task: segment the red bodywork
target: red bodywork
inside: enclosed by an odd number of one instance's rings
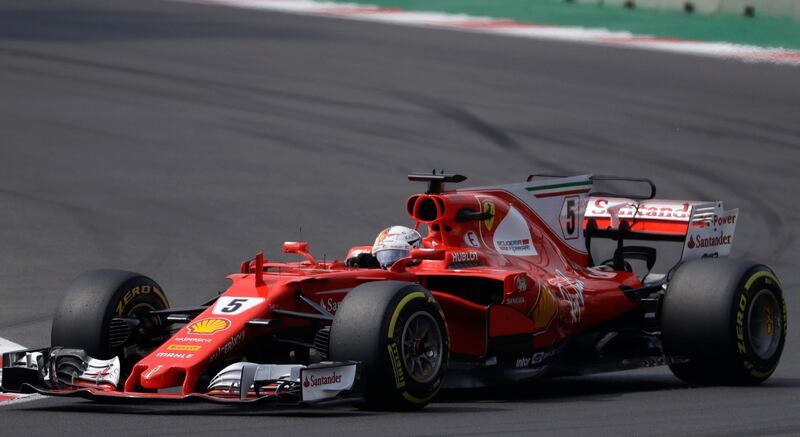
[[[326,322],[272,314],[277,309],[306,313],[316,313],[310,305],[297,297],[300,293],[334,314],[339,303],[352,288],[369,281],[392,280],[419,282],[434,293],[445,313],[452,354],[477,358],[486,357],[491,339],[507,336],[528,335],[532,340],[531,351],[553,346],[583,331],[635,309],[639,304],[626,297],[619,287],[637,288],[643,286],[633,273],[590,268],[587,254],[568,242],[531,207],[510,192],[502,189],[452,191],[443,194],[411,196],[406,204],[408,212],[422,232],[427,227],[422,249],[413,250],[410,258],[399,261],[390,270],[350,268],[338,261],[320,263],[309,254],[306,243],[286,243],[283,251],[304,255],[305,261],[292,263],[269,263],[260,255],[254,260],[243,264],[241,273],[230,275],[231,285],[218,300],[135,366],[124,386],[126,393],[180,386],[183,394],[193,393],[200,377],[217,360],[236,353],[249,343],[267,334],[316,324],[323,327]],[[531,239],[504,240],[508,225],[499,232],[501,222],[519,220],[517,212],[524,220]],[[559,194],[559,200],[577,194],[583,202],[588,188]],[[487,214],[462,220],[457,214],[463,210]],[[350,250],[348,257],[371,247],[358,245]],[[583,218],[581,213],[572,223],[582,227]],[[264,323],[247,324],[255,319]],[[511,255],[517,249],[521,255]]]

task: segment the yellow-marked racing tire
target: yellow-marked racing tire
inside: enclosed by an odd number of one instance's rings
[[[348,360],[361,361],[365,379],[365,399],[367,408],[405,410],[422,408],[435,397],[441,387],[449,356],[449,339],[444,316],[439,305],[431,293],[416,283],[393,281],[379,281],[361,285],[350,291],[339,307],[331,327],[330,356],[333,361]]]
[[[119,356],[124,368],[148,352],[147,349],[158,344],[168,332],[163,319],[157,316],[148,316],[150,311],[168,309],[170,304],[160,286],[150,278],[137,273],[119,270],[106,269],[86,272],[74,279],[63,295],[54,315],[51,334],[51,344],[55,346],[70,347],[83,349],[92,357],[103,359]],[[126,324],[123,319],[132,321]]]
[[[766,266],[746,261],[721,258],[690,261],[680,266],[669,283],[661,310],[662,332],[665,353],[677,361],[669,366],[675,375],[692,384],[705,385],[709,384],[750,385],[761,383],[771,375],[777,366],[784,346],[787,329],[787,311],[780,283],[774,273]]]

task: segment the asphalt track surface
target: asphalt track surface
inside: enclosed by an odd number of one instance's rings
[[[734,253],[770,264],[782,279],[789,306],[790,332],[782,363],[768,383],[756,388],[688,388],[663,368],[557,381],[507,390],[446,393],[422,412],[410,414],[364,412],[347,407],[323,409],[253,410],[201,405],[102,405],[79,400],[48,399],[0,408],[0,435],[173,435],[252,434],[348,435],[544,434],[583,435],[775,435],[800,433],[800,349],[797,344],[800,313],[798,251],[800,132],[800,69],[685,56],[249,11],[231,8],[141,0],[125,3],[102,1],[4,1],[0,12],[0,336],[28,346],[48,345],[52,309],[65,285],[82,270],[114,266],[147,273],[162,284],[175,306],[193,304],[225,287],[224,276],[260,249],[276,260],[282,240],[310,240],[314,254],[340,258],[351,244],[369,243],[383,226],[408,222],[403,212],[404,197],[421,188],[404,180],[407,171],[442,167],[468,175],[472,185],[518,181],[533,172],[621,174],[652,177],[659,185],[659,198],[719,199],[742,210]]]

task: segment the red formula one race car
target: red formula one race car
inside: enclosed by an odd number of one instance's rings
[[[526,182],[446,191],[444,185],[467,179],[459,174],[410,174],[409,179],[428,183],[427,193],[410,196],[405,205],[415,229],[395,227],[383,231],[374,246],[353,246],[344,261],[319,262],[304,242],[285,242],[282,251],[303,256],[303,262],[268,263],[261,254],[243,264],[226,291],[197,307],[171,308],[159,284],[144,275],[116,270],[91,271],[80,276],[69,286],[54,316],[51,347],[6,353],[3,357],[3,390],[108,400],[143,399],[298,404],[357,399],[370,408],[410,409],[425,406],[445,386],[467,387],[523,381],[546,376],[576,375],[666,364],[684,381],[700,384],[757,384],[768,378],[777,366],[786,337],[786,308],[778,278],[765,265],[728,258],[739,210],[724,210],[721,202],[655,200],[655,187],[650,180],[583,175],[571,177],[530,176]],[[612,184],[642,184],[650,194],[642,196],[593,192],[593,186]],[[679,258],[660,273],[652,272],[664,241],[682,248]],[[599,246],[610,246],[608,260],[598,259]]]

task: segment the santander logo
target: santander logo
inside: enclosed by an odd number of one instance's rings
[[[331,375],[325,376],[315,376],[313,375],[305,377],[303,384],[304,388],[314,387],[324,385],[336,384],[341,383],[342,375],[338,374],[334,371]]]
[[[694,249],[695,247],[704,248],[714,247],[727,245],[731,245],[732,241],[732,235],[725,235],[724,233],[720,233],[720,235],[716,236],[710,236],[706,237],[699,235],[693,235],[694,238],[690,238],[687,243],[687,247],[690,249]]]

